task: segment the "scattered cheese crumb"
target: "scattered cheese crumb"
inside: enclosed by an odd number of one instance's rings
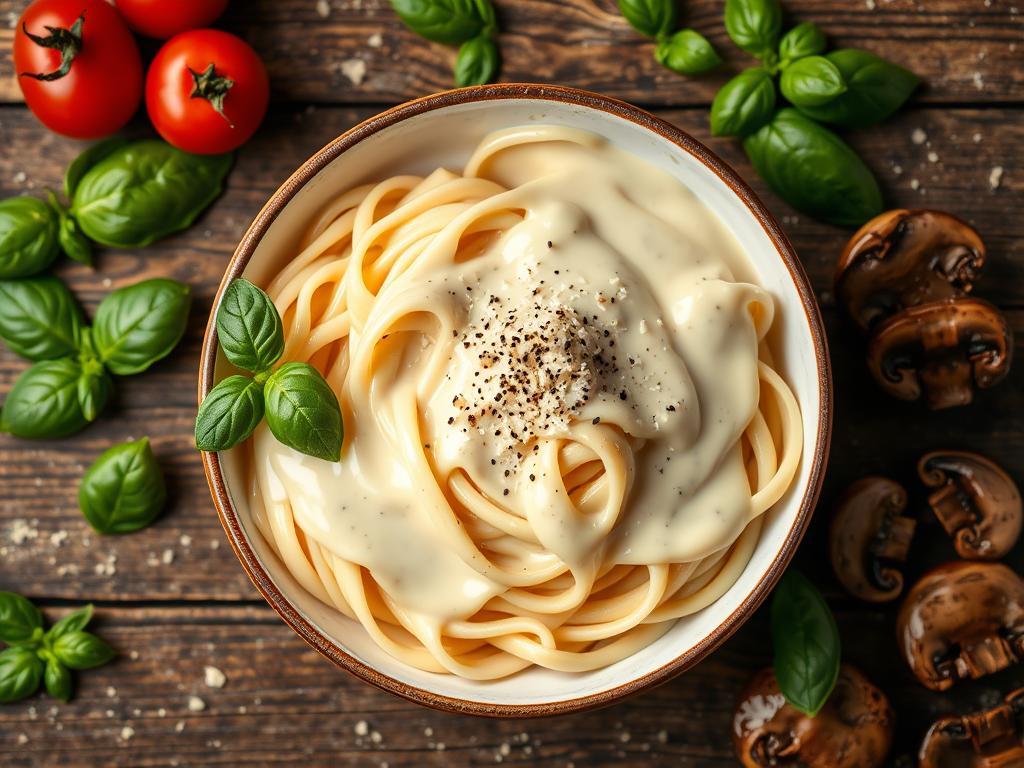
[[[55,547],[60,547],[68,539],[68,532],[65,530],[60,530],[51,534],[49,538],[51,545]]]
[[[206,703],[199,696],[191,695],[188,700],[188,709],[193,712],[200,712],[206,709]]]
[[[667,743],[668,739],[668,735],[666,730],[660,730],[656,735],[657,741],[661,744]]]
[[[136,660],[139,658],[139,654],[137,650],[132,650],[129,655],[130,659],[132,660]]]
[[[865,0],[865,4],[868,10],[874,10],[876,9],[876,5],[875,0]]]
[[[27,743],[29,739],[28,735],[24,733],[20,733],[17,738],[17,742],[19,745],[23,745]]]
[[[910,185],[911,189],[916,191],[920,188],[920,184],[919,180],[915,178],[910,181]]]
[[[352,58],[342,62],[339,67],[342,74],[352,83],[356,86],[360,86],[364,80],[367,68],[364,60],[357,58]]]
[[[437,751],[444,751],[446,748],[446,744],[443,742],[438,742],[435,747]]]
[[[39,535],[38,530],[35,526],[39,523],[37,520],[27,521],[23,519],[15,519],[12,524],[8,534],[11,541],[16,545],[20,545],[31,539],[36,539]]]
[[[927,158],[930,163],[937,163],[939,160],[939,155],[933,151],[928,153]]]
[[[130,726],[124,726],[120,733],[120,739],[123,741],[128,741],[133,737],[135,733],[134,729]]]
[[[106,690],[106,696],[109,698],[113,698],[117,696],[117,689],[112,686],[108,686]]]
[[[322,18],[326,18],[330,15],[331,11],[330,5],[328,0],[319,0],[316,4],[316,10],[318,14]]]
[[[205,684],[211,688],[223,688],[227,680],[226,676],[219,668],[212,666],[206,666],[204,670],[205,680]]]
[[[995,190],[999,188],[1003,176],[1004,170],[1002,166],[994,166],[991,170],[989,176],[989,185],[992,190]]]
[[[507,742],[503,742],[499,747],[499,751],[500,755],[505,756],[509,756],[511,752],[511,746]]]
[[[182,547],[190,547],[192,543],[192,537],[186,534],[184,534],[180,537],[179,542]]]
[[[623,743],[628,743],[631,739],[631,735],[629,731],[625,731],[619,735],[620,741]]]
[[[215,550],[219,549],[220,544],[219,540],[214,539],[210,541],[210,549]]]
[[[892,166],[893,173],[898,176],[903,174],[903,169],[901,165],[896,164]]]
[[[94,571],[97,575],[106,576],[112,576],[116,574],[116,566],[117,556],[113,553],[108,553],[105,559],[94,566]]]
[[[370,48],[381,48],[383,41],[381,33],[375,33],[369,37],[367,42]]]
[[[172,563],[174,559],[175,555],[173,549],[168,548],[163,551],[161,559],[164,565],[168,565]]]
[[[981,73],[976,71],[972,76],[972,80],[974,85],[977,90],[984,90],[984,81],[983,77]]]
[[[104,278],[102,281],[102,286],[105,288],[110,288],[112,285],[112,280],[109,278]]]
[[[977,144],[981,142],[982,140],[982,134],[979,132],[975,132],[972,137],[973,142]]]
[[[360,720],[355,724],[354,729],[354,733],[358,736],[366,736],[369,732],[369,728],[368,723],[364,720]]]
[[[432,736],[434,732],[432,728],[428,726],[424,728],[423,732],[424,736],[428,737]]]
[[[383,739],[382,735],[379,731],[373,730],[370,734],[370,739],[372,743],[376,744],[380,744]]]
[[[21,184],[25,182],[27,178],[27,174],[23,171],[19,171],[13,178],[14,183]]]
[[[923,129],[919,128],[915,128],[911,135],[912,142],[916,145],[920,145],[924,144],[927,140],[927,135]]]
[[[165,708],[161,707],[157,709],[157,715],[162,718],[166,717],[167,711]]]
[[[185,729],[186,725],[185,721],[181,720],[176,723],[175,728],[175,732],[181,733]]]

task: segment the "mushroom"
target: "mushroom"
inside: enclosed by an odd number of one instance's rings
[[[920,682],[930,689],[941,691],[950,688],[957,680],[982,677],[1008,667],[1024,657],[1024,580],[1010,568],[998,563],[955,561],[935,568],[920,579],[909,592],[901,608],[897,621],[897,637],[904,659]]]
[[[854,597],[871,602],[884,602],[896,598],[903,589],[903,574],[890,564],[905,562],[916,525],[916,520],[902,514],[907,504],[907,493],[901,485],[888,478],[873,476],[858,480],[847,489],[837,503],[830,530],[830,552],[833,569],[839,581]]]
[[[849,241],[840,259],[835,280],[837,297],[864,332],[898,311],[924,303],[969,293],[985,261],[985,246],[976,230],[962,220],[942,211],[897,209],[885,212],[865,224]]]
[[[748,768],[762,768],[766,766],[800,766],[804,768],[876,768],[881,766],[890,748],[893,734],[894,715],[885,695],[852,666],[842,663],[834,690],[820,712],[813,718],[802,713],[788,704],[779,689],[773,670],[767,667],[753,677],[740,699],[734,714],[733,742],[740,763]]]
[[[1003,316],[992,304],[976,299],[961,298],[919,305],[902,311],[876,328],[868,347],[868,365],[875,379],[890,394],[903,400],[916,400],[923,395],[929,408],[934,410],[971,403],[974,388],[988,388],[999,382],[1008,373],[1012,354],[1011,333]]]
[[[1022,502],[1017,486],[1004,470],[986,457],[971,452],[946,450],[929,452],[918,463],[918,473],[923,483],[934,490],[928,498],[928,503],[947,532],[954,537],[956,551],[962,558],[992,560],[1002,558],[1016,543],[1022,527]]]
[[[961,717],[950,716],[939,719],[929,728],[919,751],[919,768],[1007,768],[1024,765],[1024,687],[1007,695],[1003,703],[989,710]]]

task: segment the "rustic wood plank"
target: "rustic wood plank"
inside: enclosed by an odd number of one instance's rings
[[[386,0],[330,0],[326,5],[309,0],[236,0],[221,25],[249,39],[267,62],[277,100],[342,103],[398,101],[451,87],[452,49],[422,41],[401,25]],[[708,103],[729,74],[753,62],[727,40],[721,18],[722,0],[688,0],[681,9],[681,23],[703,32],[727,58],[724,71],[705,78],[682,78],[660,67],[651,57],[652,43],[634,32],[617,13],[614,0],[496,0],[503,31],[501,39],[505,81],[555,82],[591,89],[640,103],[665,106]],[[1024,100],[1024,16],[1010,0],[870,0],[788,0],[784,4],[792,19],[817,21],[838,46],[863,47],[912,68],[929,83],[920,98],[932,102],[1008,102]],[[22,0],[0,0],[0,19],[9,22],[0,32],[0,102],[21,100],[12,72],[10,45]]]

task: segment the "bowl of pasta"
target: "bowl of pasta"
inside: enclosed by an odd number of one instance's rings
[[[820,489],[831,431],[831,376],[822,322],[806,274],[777,223],[736,173],[690,135],[632,106],[591,93],[552,86],[502,84],[445,92],[399,106],[361,123],[316,153],[275,193],[250,226],[228,266],[204,342],[199,379],[200,399],[234,370],[219,348],[215,318],[227,287],[241,276],[265,291],[282,320],[283,362],[315,367],[336,397],[345,429],[338,460],[308,455],[279,441],[265,425],[231,450],[202,454],[213,499],[232,547],[256,587],[287,623],[323,656],[369,683],[435,709],[493,716],[538,716],[598,707],[668,679],[704,659],[755,611],[782,573],[804,533]]]

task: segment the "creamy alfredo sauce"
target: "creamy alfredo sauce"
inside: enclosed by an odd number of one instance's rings
[[[773,303],[760,287],[734,280],[749,268],[738,244],[692,193],[667,174],[594,138],[585,145],[554,141],[520,142],[486,159],[476,173],[510,189],[502,201],[525,212],[525,219],[497,236],[479,257],[457,264],[426,263],[385,286],[375,301],[382,306],[427,305],[455,318],[455,331],[406,347],[374,384],[372,412],[347,413],[346,442],[340,464],[305,457],[278,443],[265,429],[257,433],[255,455],[270,497],[289,501],[303,530],[346,560],[361,564],[413,621],[437,622],[468,617],[504,590],[468,541],[453,547],[450,535],[428,522],[427,508],[447,504],[437,481],[462,470],[490,497],[510,510],[521,510],[542,549],[536,560],[565,562],[574,572],[592,575],[602,563],[650,564],[694,561],[729,546],[751,518],[751,494],[738,440],[758,407],[758,340],[771,324]],[[573,508],[556,479],[538,477],[543,452],[573,423],[582,441],[601,424],[617,425],[639,445],[622,512],[605,527]],[[422,434],[398,434],[393,416],[398,402],[416,402]],[[538,129],[522,128],[519,140]],[[509,362],[514,352],[527,362]]]

